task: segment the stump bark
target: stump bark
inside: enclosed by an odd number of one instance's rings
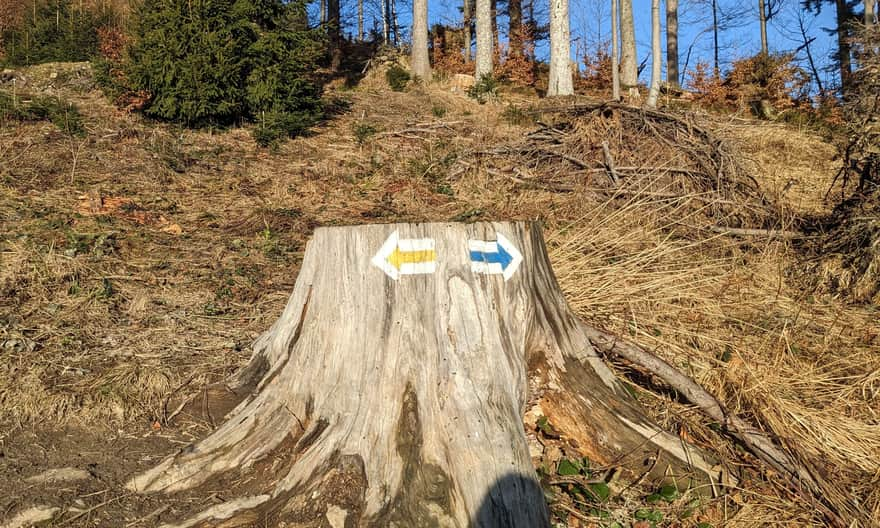
[[[534,223],[435,223],[318,228],[309,243],[295,287],[281,318],[256,341],[250,363],[228,382],[230,390],[245,397],[212,434],[129,481],[128,488],[140,492],[176,492],[223,481],[238,495],[174,526],[238,526],[271,520],[276,525],[340,526],[549,527],[547,507],[530,458],[522,419],[527,406],[538,404],[554,426],[596,463],[631,467],[636,474],[652,471],[656,476],[677,478],[679,484],[717,482],[718,471],[703,451],[687,445],[652,422],[589,344],[586,328],[568,308],[551,269],[540,228]]]

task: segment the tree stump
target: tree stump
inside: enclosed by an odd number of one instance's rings
[[[288,526],[511,527],[549,527],[547,507],[530,458],[522,419],[527,406],[538,404],[554,426],[596,463],[633,467],[633,471],[703,483],[718,477],[706,455],[653,424],[588,343],[586,328],[568,308],[551,269],[540,228],[535,223],[435,223],[318,228],[309,244],[292,296],[279,320],[255,342],[252,360],[227,385],[244,398],[212,434],[129,481],[128,488],[140,492],[175,492],[226,479],[231,494],[241,495],[174,526],[236,526],[286,522]]]

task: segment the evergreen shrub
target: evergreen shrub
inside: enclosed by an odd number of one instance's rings
[[[321,89],[313,73],[324,49],[319,33],[308,27],[303,0],[284,2],[277,0],[144,0],[137,10],[134,32],[123,67],[129,90],[149,94],[143,110],[149,116],[193,126],[228,125],[243,121],[256,122],[254,136],[260,144],[265,145],[303,133],[321,117]]]

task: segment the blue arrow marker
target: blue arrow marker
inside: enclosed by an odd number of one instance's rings
[[[501,246],[497,246],[497,250],[495,252],[491,252],[475,250],[470,251],[470,257],[471,261],[490,263],[497,263],[501,265],[502,270],[507,268],[513,260],[513,257]]]
[[[514,273],[522,261],[522,255],[502,234],[496,234],[497,241],[468,240],[468,246],[472,272],[482,274],[502,274],[507,281]]]

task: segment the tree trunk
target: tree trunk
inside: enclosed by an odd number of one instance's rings
[[[327,0],[327,12],[328,19],[327,26],[329,34],[328,36],[331,59],[331,69],[338,70],[341,64],[342,50],[341,18],[340,13],[340,0]]]
[[[765,4],[765,0],[758,0],[759,8],[760,40],[761,38],[761,52],[764,56],[769,54],[769,49],[767,33],[767,14]]]
[[[476,47],[475,70],[475,77],[478,82],[482,76],[491,75],[493,70],[493,42],[491,8],[491,0],[476,0]]]
[[[279,320],[256,341],[250,364],[229,381],[229,391],[244,398],[213,433],[130,480],[127,488],[139,492],[175,492],[205,485],[226,490],[224,501],[175,526],[221,521],[223,526],[262,525],[354,526],[549,527],[548,513],[529,453],[522,421],[525,408],[537,405],[555,428],[599,466],[632,466],[631,479],[647,471],[653,477],[678,479],[679,486],[718,478],[711,460],[648,420],[634,398],[603,363],[589,342],[589,329],[570,312],[553,275],[539,227],[533,223],[448,224],[444,223],[319,228],[308,245],[292,296]]]
[[[571,67],[571,45],[569,21],[569,0],[550,0],[551,7],[550,18],[550,54],[549,79],[547,97],[573,95],[573,81]]]
[[[864,0],[864,23],[869,26],[875,24],[877,20],[875,10],[875,0]]]
[[[321,25],[326,24],[327,20],[327,10],[326,8],[327,4],[327,0],[320,0],[320,11],[319,15]]]
[[[620,64],[622,88],[630,100],[637,101],[640,97],[638,89],[638,71],[632,0],[620,0],[620,7],[621,58]]]
[[[396,48],[399,44],[399,27],[395,0],[389,0],[390,6],[391,24],[391,28],[393,36],[393,42]]]
[[[619,14],[619,0],[612,0],[611,15],[611,20],[612,24],[611,28],[612,50],[611,62],[612,72],[612,97],[615,102],[620,101],[620,64],[619,41],[619,29],[620,25]]]
[[[382,5],[381,7],[382,11],[381,16],[382,16],[383,30],[383,44],[388,45],[390,41],[390,28],[389,5],[389,0],[381,0]]]
[[[509,48],[508,55],[511,57],[522,57],[524,53],[523,46],[523,41],[522,0],[508,0],[509,27]]]
[[[850,34],[850,28],[851,12],[846,0],[836,0],[837,35],[838,45],[838,60],[841,82],[841,92],[844,99],[846,99],[851,90],[851,79],[852,75],[851,56],[851,47],[849,42]]]
[[[358,19],[357,40],[362,43],[364,39],[364,11],[363,0],[357,0]]]
[[[678,0],[666,0],[666,45],[667,83],[671,89],[676,90],[680,89],[679,72],[678,28]]]
[[[428,43],[428,29],[427,25],[428,13],[428,0],[413,0],[413,10],[411,64],[412,73],[423,81],[428,83],[431,79],[431,69],[429,60]]]
[[[716,79],[720,77],[719,45],[719,30],[718,17],[717,0],[712,0],[712,11],[713,23],[712,27],[713,31],[713,73]]]
[[[648,97],[646,103],[647,108],[656,108],[658,100],[660,88],[661,62],[661,50],[659,0],[652,0],[651,7],[652,33],[652,68],[651,79]]]
[[[473,37],[472,33],[473,25],[473,0],[463,0],[463,18],[464,40],[464,61],[466,64],[470,63],[472,58],[471,47]]]
[[[491,12],[492,29],[493,41],[493,49],[500,50],[500,44],[498,26],[498,17],[497,0],[491,0],[491,4],[490,8]]]

